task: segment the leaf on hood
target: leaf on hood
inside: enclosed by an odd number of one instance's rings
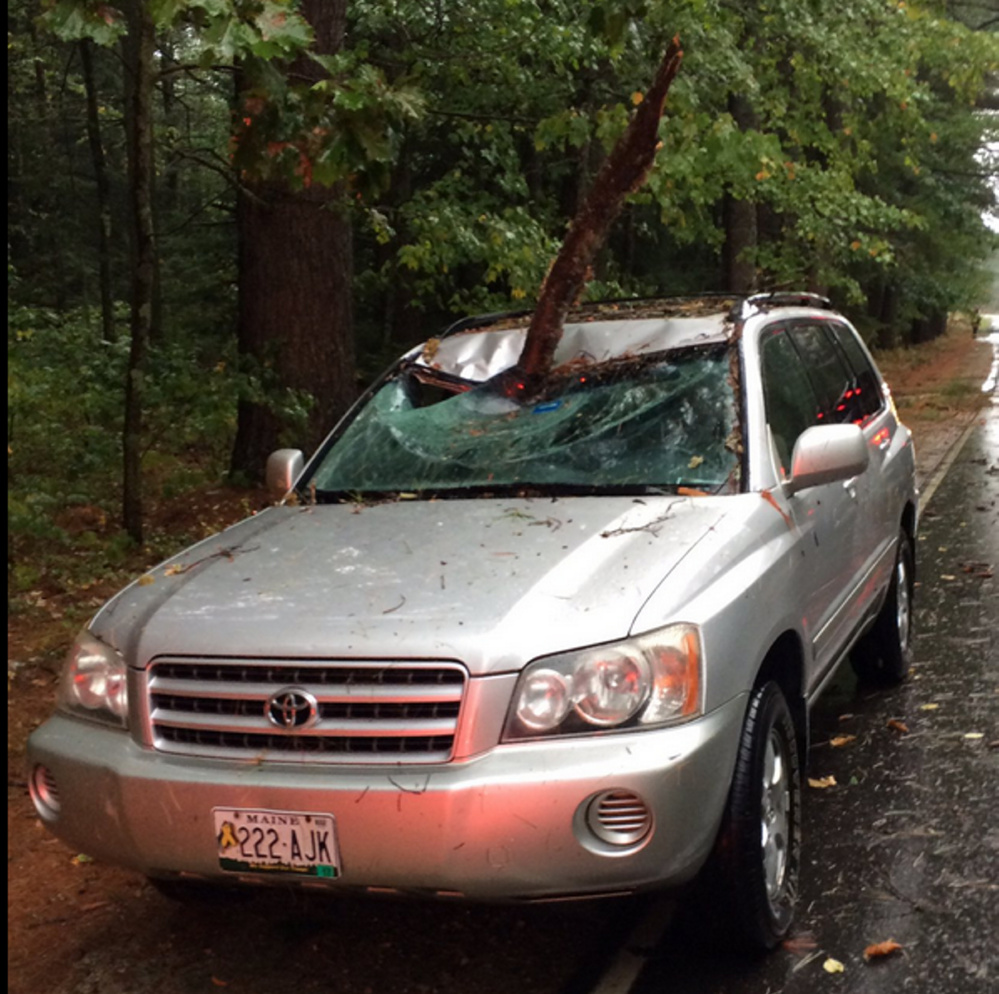
[[[888,720],[886,724],[888,728],[901,734],[908,734],[909,730],[908,726],[900,720],[892,718]]]
[[[833,974],[845,972],[845,967],[843,963],[829,956],[823,963],[823,969],[827,972]]]
[[[882,942],[870,945],[864,950],[863,956],[865,960],[869,962],[874,959],[883,958],[903,949],[902,945],[894,940],[890,939]]]

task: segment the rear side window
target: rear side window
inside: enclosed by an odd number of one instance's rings
[[[879,378],[870,360],[853,331],[844,325],[832,324],[830,329],[837,344],[842,350],[853,372],[854,408],[860,419],[865,420],[882,410],[884,402]]]

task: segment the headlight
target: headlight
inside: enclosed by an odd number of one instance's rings
[[[542,667],[535,668],[522,680],[518,697],[516,716],[521,726],[534,732],[546,732],[557,726],[565,717],[571,705],[568,685],[565,677],[555,670]]]
[[[127,671],[124,661],[118,652],[84,631],[77,638],[68,652],[61,679],[57,700],[59,706],[75,714],[117,724],[123,727],[127,726]]]
[[[538,660],[527,667],[518,682],[504,734],[505,741],[550,734],[576,734],[587,731],[652,726],[687,719],[701,713],[701,650],[699,632],[693,625],[677,624],[638,638]]]
[[[573,703],[576,713],[592,725],[606,727],[617,725],[634,715],[647,698],[650,690],[649,667],[640,652],[630,651],[630,646],[586,654],[573,676]]]

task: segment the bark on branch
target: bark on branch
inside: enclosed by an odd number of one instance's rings
[[[550,369],[568,310],[577,299],[585,284],[590,266],[622,208],[626,197],[643,185],[652,166],[658,146],[658,127],[667,94],[684,55],[675,36],[667,49],[652,84],[626,130],[609,155],[570,226],[563,244],[544,282],[517,365],[518,376],[529,382],[540,380]]]

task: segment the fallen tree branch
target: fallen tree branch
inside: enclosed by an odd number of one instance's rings
[[[677,35],[668,47],[650,89],[639,104],[636,113],[604,163],[568,231],[564,242],[545,280],[515,369],[524,389],[543,378],[551,368],[568,310],[576,301],[585,285],[591,264],[623,206],[626,197],[644,184],[658,149],[658,127],[669,88],[679,69],[683,55]]]

